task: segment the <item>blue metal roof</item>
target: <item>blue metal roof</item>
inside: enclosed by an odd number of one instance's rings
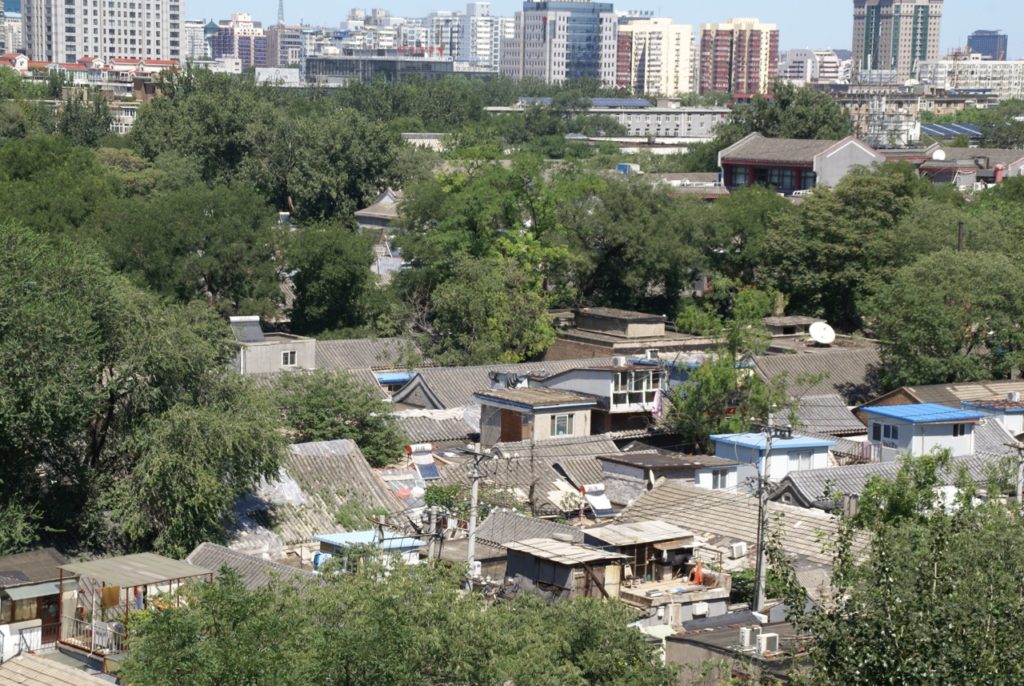
[[[711,439],[717,443],[761,450],[766,449],[767,441],[764,433],[744,433],[742,434],[724,434],[712,435]],[[772,443],[772,451],[807,448],[826,448],[834,446],[838,442],[797,435],[794,435],[790,438],[773,438]]]
[[[964,124],[922,124],[921,129],[922,133],[930,136],[942,138],[952,138],[961,135],[971,138],[982,138],[983,134],[976,126]]]
[[[420,548],[424,543],[417,538],[405,537],[398,533],[385,530],[383,544],[380,544],[376,530],[365,530],[367,531],[345,532],[313,536],[313,540],[340,548],[362,545],[371,545],[376,546],[387,552],[414,549]]]
[[[956,422],[968,422],[982,419],[986,416],[981,413],[931,403],[868,407],[860,408],[864,413],[914,424],[926,424]]]
[[[415,377],[415,373],[411,372],[379,372],[374,375],[380,384],[390,384],[405,383],[410,381]]]

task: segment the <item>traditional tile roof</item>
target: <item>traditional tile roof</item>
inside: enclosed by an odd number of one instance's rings
[[[400,427],[411,443],[429,443],[434,444],[441,443],[470,442],[473,435],[480,433],[461,417],[449,416],[446,411],[439,411],[445,413],[438,417],[429,416],[422,413],[435,411],[399,411],[394,414]]]
[[[376,510],[391,514],[404,510],[404,506],[369,465],[356,444],[350,440],[335,440],[289,445],[286,463],[276,480],[261,485],[253,495],[242,499],[237,508],[240,528],[236,540],[231,546],[234,550],[253,551],[273,556],[281,547],[310,542],[314,535],[338,530],[337,514],[345,507],[355,503],[368,514]],[[270,510],[273,522],[269,529],[261,524],[251,513]]]
[[[800,397],[797,403],[796,411],[799,429],[821,434],[852,435],[865,433],[865,426],[853,413],[841,395],[835,393],[826,395],[812,395]]]
[[[59,566],[68,562],[65,558],[53,548],[45,548],[27,552],[0,557],[0,588],[5,588],[29,584],[53,581],[59,578]]]
[[[392,369],[401,367],[404,360],[413,355],[417,357],[423,356],[413,340],[405,338],[375,338],[369,339],[328,340],[316,341],[316,367],[320,370]]]
[[[565,475],[570,484],[578,489],[584,486],[603,483],[604,475],[600,460],[593,456],[583,456],[581,457],[563,457],[556,460],[553,465],[558,472]]]
[[[758,522],[758,499],[752,495],[700,488],[675,480],[665,480],[659,482],[653,490],[646,492],[618,516],[618,521],[633,522],[660,520],[693,532],[710,545],[725,548],[736,542],[747,543],[749,563],[755,559]],[[772,527],[779,526],[783,550],[795,561],[798,568],[831,566],[831,557],[824,549],[825,543],[834,538],[838,531],[838,520],[822,512],[770,502],[768,506]]]
[[[237,574],[246,589],[251,590],[263,587],[275,580],[288,581],[316,578],[313,572],[266,560],[231,549],[214,543],[204,542],[194,549],[185,560],[191,564],[218,572],[226,566]]]
[[[402,191],[398,191],[388,188],[376,198],[374,202],[369,206],[354,213],[357,218],[370,218],[390,220],[394,220],[398,218],[399,214],[399,204],[403,197]]]
[[[346,374],[369,389],[375,395],[384,400],[389,399],[389,394],[378,382],[374,372],[369,369],[323,370],[307,370],[297,369],[292,371],[282,372],[274,372],[255,374],[248,374],[244,376],[259,388],[272,391],[282,374],[307,374],[311,375],[322,374],[332,375],[341,374]]]
[[[1006,398],[1008,394],[1016,392],[1024,394],[1024,380],[970,382],[945,384],[906,386],[873,399],[866,405],[872,405],[880,401],[898,394],[903,394],[918,403],[934,403],[958,407],[964,402],[991,400],[997,398]]]
[[[567,536],[574,542],[582,543],[584,539],[584,531],[578,528],[552,521],[523,515],[507,510],[498,509],[491,512],[487,519],[476,530],[477,538],[498,546],[503,546],[509,542],[534,538],[549,538]]]
[[[835,140],[769,138],[755,132],[720,153],[723,162],[742,161],[802,164],[811,165],[817,157],[843,142]]]
[[[777,486],[774,498],[788,491],[794,495],[797,502],[806,507],[834,500],[837,495],[860,496],[869,480],[874,477],[889,480],[896,478],[901,466],[901,462],[886,462],[844,466],[822,469],[790,472]],[[1007,454],[978,453],[974,455],[953,458],[952,469],[943,472],[940,476],[944,485],[954,485],[959,477],[961,468],[966,469],[969,476],[975,483],[985,486],[993,475],[1006,479],[1010,474]]]
[[[571,369],[599,366],[609,366],[613,363],[611,357],[602,359],[584,359],[513,364],[500,364],[466,367],[426,367],[413,370],[418,377],[393,395],[393,401],[397,404],[403,403],[414,390],[423,389],[436,401],[437,409],[448,409],[475,404],[474,393],[492,388],[491,373],[510,373],[525,377],[531,375],[549,376]]]
[[[975,453],[988,453],[1001,455],[1017,451],[1015,447],[1021,444],[995,419],[990,418],[985,421],[978,423],[974,428]]]
[[[496,457],[481,466],[485,484],[497,489],[510,492],[521,502],[528,505],[531,501],[534,508],[547,514],[558,514],[562,510],[565,497],[578,494],[579,485],[575,485],[560,472],[556,465],[564,462],[574,479],[592,477],[596,472],[584,472],[585,459],[592,460],[597,471],[601,468],[595,456],[615,453],[617,448],[612,440],[605,437],[587,436],[588,437],[552,439],[536,442],[498,443],[493,450]],[[442,472],[440,483],[444,485],[469,485],[473,467],[469,463],[450,467]]]
[[[1012,149],[986,148],[959,148],[943,146],[941,149],[945,152],[947,160],[951,163],[961,160],[977,160],[986,159],[990,169],[999,163],[1007,167],[1014,164],[1024,163],[1024,151]]]
[[[880,387],[877,376],[880,359],[877,348],[871,347],[832,350],[805,354],[771,355],[758,356],[754,358],[755,370],[763,379],[772,380],[785,375],[788,390],[794,397],[839,394],[850,404],[861,403],[877,394]],[[825,378],[808,384],[807,380],[819,375]]]

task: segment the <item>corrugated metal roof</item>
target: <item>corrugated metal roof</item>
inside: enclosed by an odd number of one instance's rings
[[[82,669],[76,669],[45,657],[29,654],[25,654],[0,664],[0,684],[10,686],[102,686],[111,682],[91,675]]]
[[[318,340],[316,344],[316,367],[320,370],[392,369],[402,367],[404,361],[413,356],[422,358],[422,354],[415,342],[406,338],[373,338],[369,339]]]
[[[436,443],[469,442],[472,434],[478,433],[461,417],[447,417],[437,418],[417,414],[410,416],[399,412],[395,414],[399,426],[412,443]]]
[[[275,579],[286,581],[307,579],[316,577],[313,572],[273,562],[239,552],[217,544],[206,542],[201,544],[190,553],[186,559],[188,563],[219,572],[226,567],[235,572],[247,590],[253,590],[265,586]]]
[[[997,398],[1004,399],[1012,392],[1024,393],[1024,380],[1013,380],[1009,381],[990,381],[967,383],[924,385],[904,387],[895,392],[904,391],[917,401],[923,403],[934,403],[955,406],[960,406],[961,402],[969,401],[992,400]]]
[[[553,463],[554,467],[565,475],[569,482],[578,489],[583,486],[603,483],[604,473],[600,461],[591,455],[582,457],[566,457],[560,458]]]
[[[317,535],[313,539],[339,548],[364,545],[370,545],[379,546],[382,550],[390,552],[404,550],[413,550],[418,549],[424,545],[424,541],[416,538],[403,536],[396,532],[385,530],[383,540],[379,537],[376,529],[359,531],[345,532]]]
[[[876,477],[889,480],[896,478],[901,466],[901,462],[886,462],[844,466],[824,469],[790,472],[779,485],[780,491],[788,485],[809,504],[825,499],[827,493],[833,495],[861,495],[869,479]],[[1007,454],[998,455],[987,453],[980,453],[973,455],[953,458],[953,468],[942,473],[940,477],[943,485],[955,485],[962,467],[966,469],[972,480],[981,485],[986,484],[993,472],[1006,466]]]
[[[877,406],[863,408],[862,412],[881,417],[916,424],[977,421],[986,417],[982,413],[949,407],[944,405],[929,403],[921,403],[917,404]]]
[[[611,561],[623,559],[622,555],[610,552],[594,547],[543,538],[536,538],[507,543],[505,547],[509,550],[525,553],[560,565],[573,566],[602,561]]]
[[[448,409],[475,404],[474,394],[479,391],[490,390],[493,385],[489,375],[493,372],[514,374],[524,377],[530,375],[550,376],[571,369],[608,365],[612,365],[612,358],[533,362],[518,364],[499,364],[469,367],[427,367],[414,370],[419,378],[393,395],[393,401],[397,404],[404,403],[418,381],[426,385],[430,392],[440,403],[440,409]]]
[[[212,574],[212,570],[185,562],[168,558],[152,553],[140,553],[131,555],[105,558],[84,562],[63,564],[59,567],[70,575],[86,577],[110,586],[130,587],[156,584],[179,579],[187,579]]]
[[[717,444],[736,446],[754,449],[763,449],[767,447],[767,438],[764,433],[745,433],[743,434],[723,434],[711,435],[710,438]],[[832,447],[836,441],[794,434],[791,438],[772,438],[772,451],[779,450],[822,447]]]
[[[681,539],[690,539],[691,541],[695,538],[692,532],[674,525],[658,520],[649,521],[620,522],[586,530],[587,535],[613,546],[625,546],[676,540]]]
[[[881,390],[876,372],[881,362],[877,348],[870,346],[856,349],[838,349],[805,354],[773,355],[758,356],[754,358],[755,369],[764,379],[769,380],[785,375],[789,392],[795,396],[829,395],[838,393],[850,404],[857,404],[875,396]],[[820,375],[825,378],[808,384],[807,380]]]
[[[804,396],[798,400],[796,411],[799,429],[806,430],[820,434],[859,434],[865,432],[865,426],[853,413],[842,396],[837,394]]]
[[[735,542],[747,542],[750,564],[756,555],[751,555],[757,540],[758,516],[758,499],[748,494],[703,489],[675,480],[665,480],[650,491],[643,493],[636,502],[619,515],[618,521],[629,522],[659,520],[690,530],[713,546],[725,547]],[[831,565],[831,557],[824,549],[825,544],[834,539],[838,531],[838,521],[832,516],[817,510],[810,510],[772,502],[768,504],[770,522],[779,527],[784,552],[794,558],[798,567]],[[781,524],[776,524],[776,517],[783,516]]]
[[[477,538],[501,547],[508,542],[537,538],[552,538],[556,535],[571,537],[574,542],[583,543],[584,533],[581,529],[556,522],[522,515],[508,510],[494,510],[476,530]]]

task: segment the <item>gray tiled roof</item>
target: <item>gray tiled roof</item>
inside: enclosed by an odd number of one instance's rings
[[[34,653],[25,653],[0,664],[0,684],[7,686],[103,686],[110,682],[86,671]]]
[[[510,542],[538,538],[551,538],[559,534],[571,537],[573,542],[582,543],[585,535],[581,529],[556,522],[522,515],[506,510],[495,510],[488,517],[477,529],[477,537],[492,544],[503,546]]]
[[[332,370],[297,370],[285,372],[275,372],[245,375],[258,389],[273,390],[275,385],[282,374],[306,374],[310,375],[325,374],[330,375],[345,374],[368,388],[375,395],[384,400],[391,398],[386,390],[378,383],[376,377],[370,368],[364,369]]]
[[[825,140],[774,138],[768,138],[758,134],[752,135],[724,151],[722,155],[723,161],[735,160],[773,162],[786,162],[806,164],[812,163],[816,157],[838,143],[838,140]]]
[[[563,457],[558,459],[553,463],[556,469],[564,473],[571,484],[578,489],[583,486],[602,483],[604,478],[601,462],[593,456],[585,456],[583,457]]]
[[[735,542],[746,542],[751,564],[755,555],[758,523],[758,499],[751,495],[699,488],[676,480],[663,480],[654,489],[641,495],[636,502],[621,513],[617,519],[624,522],[661,521],[692,531],[713,546],[726,547]],[[792,557],[798,567],[831,565],[831,556],[823,550],[825,542],[834,538],[838,531],[838,520],[823,512],[770,502],[769,506],[769,518],[773,526],[780,525],[782,546],[787,555]],[[777,524],[779,516],[782,524]]]
[[[815,353],[768,355],[754,357],[755,370],[764,378],[770,380],[785,375],[790,393],[798,397],[802,396],[839,394],[850,404],[861,403],[877,394],[879,387],[876,370],[880,362],[877,348],[872,346],[863,348],[830,350]],[[812,384],[800,381],[815,375],[824,375],[823,379]]]
[[[313,572],[262,559],[251,555],[245,554],[217,544],[206,542],[201,544],[190,553],[185,560],[191,564],[218,572],[224,567],[228,567],[236,573],[247,590],[252,590],[265,586],[275,579],[283,581],[308,579],[316,577]]]
[[[60,575],[58,566],[68,562],[55,548],[43,548],[32,551],[0,557],[0,588],[4,588],[22,585],[30,583],[37,583],[57,580]]]
[[[844,398],[836,392],[832,394],[804,396],[799,398],[797,408],[797,416],[800,429],[823,434],[855,434],[864,433],[866,429],[864,424],[857,418],[849,408]]]
[[[563,497],[578,493],[578,488],[558,472],[554,464],[569,460],[576,473],[582,475],[586,459],[592,460],[598,471],[601,466],[595,456],[615,453],[619,451],[611,439],[597,436],[588,436],[579,438],[553,439],[537,442],[533,446],[528,442],[496,444],[494,451],[499,456],[483,464],[481,468],[485,478],[485,483],[497,489],[511,491],[522,503],[527,503],[532,492],[535,507],[553,513],[562,511]],[[450,467],[442,472],[441,483],[445,485],[459,484],[468,486],[473,468],[470,463]]]
[[[995,419],[989,419],[975,426],[974,432],[975,446],[975,452],[980,453],[1004,454],[1015,452],[1015,446],[1019,444],[1011,434]]]
[[[396,419],[400,427],[412,443],[438,443],[469,442],[471,434],[476,433],[470,425],[460,418],[450,418],[437,419],[427,416],[404,416],[397,414]]]
[[[369,369],[387,369],[400,368],[402,364],[410,355],[421,356],[419,349],[411,339],[403,338],[375,338],[371,339],[318,340],[316,344],[316,367],[321,370],[332,369],[350,370]]]
[[[378,218],[391,220],[396,219],[399,215],[399,203],[401,202],[403,195],[402,191],[397,191],[389,188],[379,195],[371,205],[354,213],[357,218]]]
[[[788,486],[807,503],[813,503],[826,498],[826,493],[846,495],[861,495],[868,480],[874,477],[890,480],[896,477],[901,467],[901,462],[886,462],[844,466],[825,469],[795,471],[788,474],[779,485],[780,492]],[[944,485],[953,485],[957,480],[961,467],[966,469],[971,478],[977,483],[983,485],[987,483],[994,470],[998,471],[1006,466],[1006,454],[979,453],[971,456],[953,458],[953,469],[941,475]]]
[[[986,148],[959,148],[942,146],[942,150],[946,153],[946,159],[951,161],[966,160],[977,160],[981,158],[988,158],[989,168],[993,168],[998,164],[1002,164],[1007,167],[1024,159],[1024,151],[1012,149]]]
[[[271,532],[244,516],[240,518],[241,529],[238,539],[230,546],[236,550],[257,550],[273,555],[273,548],[310,542],[314,535],[341,530],[336,518],[339,511],[353,500],[368,514],[375,509],[391,514],[404,510],[404,506],[371,468],[357,445],[352,440],[334,440],[290,445],[285,465],[275,481],[262,484],[255,494],[243,499],[238,508],[245,513],[270,508],[274,519]]]
[[[956,406],[960,406],[961,402],[992,400],[998,398],[1006,398],[1009,393],[1014,392],[1024,393],[1024,380],[969,382],[960,383],[910,386],[904,387],[892,393],[905,392],[916,401],[920,403],[932,403]]]
[[[507,372],[525,376],[532,373],[548,376],[572,369],[600,366],[608,366],[612,364],[612,358],[584,359],[513,364],[500,364],[466,367],[427,367],[414,370],[442,405],[443,410],[475,404],[474,395],[477,391],[488,390],[493,386],[489,375],[493,372]],[[394,402],[399,403],[403,402],[404,396],[403,389],[395,393],[393,397]]]

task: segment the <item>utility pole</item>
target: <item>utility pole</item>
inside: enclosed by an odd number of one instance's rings
[[[435,559],[435,553],[437,526],[437,506],[430,506],[428,510],[429,543],[428,548],[428,560],[432,563]]]
[[[758,499],[757,552],[753,611],[761,612],[766,604],[766,580],[768,563],[766,549],[766,541],[768,532],[767,503],[768,494],[767,467],[767,462],[771,454],[774,438],[789,438],[792,434],[792,426],[772,426],[770,414],[768,423],[761,426],[766,438],[765,449],[758,461],[757,495]]]
[[[468,527],[467,560],[470,568],[469,573],[472,577],[472,570],[475,559],[475,543],[479,490],[479,482],[483,475],[480,470],[480,465],[485,461],[492,459],[494,455],[466,450],[462,452],[470,455],[473,459],[473,470],[470,476],[471,480],[471,497]]]

